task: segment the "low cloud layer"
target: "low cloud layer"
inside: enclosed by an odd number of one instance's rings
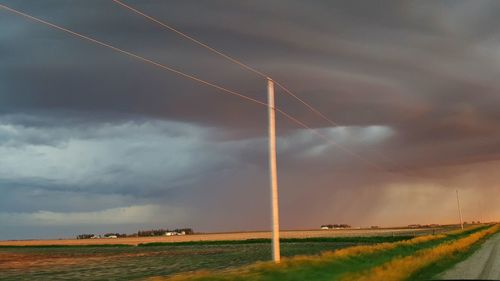
[[[62,212],[40,211],[32,213],[3,213],[0,221],[7,227],[12,225],[19,226],[43,226],[47,227],[56,226],[66,226],[97,225],[102,227],[112,225],[139,225],[146,221],[150,223],[163,223],[162,214],[166,213],[169,214],[170,219],[179,223],[182,217],[178,215],[179,211],[172,208],[167,208],[156,205],[144,205],[142,206],[132,206],[107,209],[99,211],[77,212]]]
[[[500,214],[500,209],[493,199],[500,197],[497,172],[500,158],[500,114],[498,33],[500,3],[495,1],[384,2],[356,4],[351,2],[253,1],[245,4],[228,1],[163,3],[132,0],[128,3],[266,72],[340,124],[334,127],[277,89],[277,105],[335,142],[328,142],[278,115],[278,157],[282,222],[284,228],[315,228],[322,223],[347,223],[355,225],[389,225],[418,223],[445,223],[456,222],[455,189],[461,190],[465,220],[495,220]],[[225,94],[68,35],[0,10],[0,207],[0,239],[71,236],[83,230],[131,232],[141,227],[190,227],[202,231],[269,229],[269,197],[267,176],[266,109]],[[4,4],[222,85],[259,100],[266,101],[266,84],[262,79],[198,47],[108,1],[23,1],[0,1]]]

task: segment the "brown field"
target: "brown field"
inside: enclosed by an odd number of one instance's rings
[[[266,238],[270,238],[272,233],[263,231],[258,231],[254,232],[211,233],[205,234],[198,234],[179,236],[134,237],[110,239],[68,239],[46,240],[20,240],[0,241],[0,246],[35,246],[58,245],[95,245],[116,244],[137,245],[143,243],[166,242],[181,242],[204,241],[240,240]],[[419,229],[397,228],[363,229],[313,230],[300,230],[282,231],[280,234],[281,238],[301,238],[324,237],[358,236],[397,235],[421,235],[448,231],[450,228],[423,228]]]
[[[73,266],[80,265],[83,263],[87,264],[96,263],[111,263],[121,259],[142,257],[165,256],[173,257],[180,254],[202,255],[222,253],[224,251],[218,250],[198,250],[194,251],[182,251],[181,253],[156,251],[133,253],[80,253],[77,255],[69,255],[66,253],[54,253],[50,254],[44,253],[18,253],[0,252],[0,270],[13,269],[24,269],[37,267],[68,266]]]
[[[141,280],[156,276],[173,276],[177,274],[202,270],[220,270],[240,267],[269,260],[271,256],[270,242],[262,241],[254,243],[196,243],[179,246],[167,243],[169,242],[212,241],[270,238],[271,232],[258,231],[256,232],[245,232],[198,234],[182,236],[138,237],[107,239],[81,239],[0,241],[0,280]],[[446,227],[414,229],[402,228],[329,230],[300,230],[280,232],[283,238],[297,238],[363,236],[394,236],[421,235],[446,232],[457,228],[455,225]],[[349,248],[355,246],[370,245],[374,243],[333,241],[326,239],[318,239],[282,244],[281,248],[283,257],[306,256],[316,256],[323,252]],[[115,247],[116,244],[135,245],[155,242],[167,242],[163,245],[151,245],[147,247]],[[88,245],[91,247],[70,247],[78,245]],[[106,244],[111,247],[92,247]],[[62,247],[43,247],[57,244]],[[14,246],[43,246],[37,247],[16,247]]]

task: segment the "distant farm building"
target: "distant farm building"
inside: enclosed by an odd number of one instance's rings
[[[167,231],[169,232],[165,232],[165,236],[173,236],[182,235],[186,235],[186,232],[184,231],[177,232],[175,231]]]
[[[327,225],[321,225],[321,229],[323,230],[334,229],[346,229],[351,228],[351,226],[346,224],[329,224]]]
[[[412,224],[408,225],[408,228],[419,228],[423,227],[419,224]]]

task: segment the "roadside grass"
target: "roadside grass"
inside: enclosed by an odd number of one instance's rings
[[[389,281],[410,280],[421,280],[424,278],[432,277],[444,268],[451,265],[451,261],[445,261],[451,259],[455,261],[461,257],[465,257],[470,249],[479,242],[499,231],[499,225],[495,225],[485,229],[481,229],[464,237],[457,237],[457,239],[446,241],[430,248],[421,249],[408,256],[398,256],[388,262],[360,273],[352,273],[344,275],[341,281],[378,281],[385,280]]]
[[[368,245],[356,246],[333,251],[325,252],[319,255],[313,256],[299,256],[283,259],[281,263],[277,265],[270,262],[261,262],[248,266],[230,270],[220,271],[203,271],[163,278],[154,278],[151,280],[156,280],[183,281],[188,280],[205,281],[209,280],[220,281],[231,281],[256,280],[262,281],[275,280],[338,280],[347,273],[352,272],[362,272],[389,262],[398,257],[406,256],[410,256],[419,250],[431,248],[443,243],[462,238],[487,228],[483,226],[470,228],[464,231],[454,232],[447,234],[443,234],[422,236],[407,240],[390,243],[386,242],[373,245]]]
[[[456,264],[468,258],[481,247],[481,245],[494,233],[486,236],[482,238],[474,244],[465,250],[461,251],[455,253],[449,257],[440,260],[434,263],[423,268],[410,276],[408,280],[429,280],[437,278],[439,274],[451,268]]]
[[[432,280],[436,278],[439,274],[451,268],[456,264],[466,259],[472,255],[475,251],[479,249],[483,242],[487,240],[489,236],[483,238],[475,244],[473,245],[467,250],[463,252],[456,253],[448,258],[438,260],[438,261],[428,266],[427,266],[413,274],[407,280]]]

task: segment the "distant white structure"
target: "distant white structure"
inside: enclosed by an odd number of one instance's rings
[[[328,224],[326,225],[321,225],[321,229],[323,230],[334,229],[338,230],[339,229],[347,229],[351,228],[351,226],[346,224]]]
[[[167,232],[166,231],[165,236],[171,236],[182,235],[186,235],[186,232],[185,231],[177,232],[174,231],[170,232],[171,231]]]

